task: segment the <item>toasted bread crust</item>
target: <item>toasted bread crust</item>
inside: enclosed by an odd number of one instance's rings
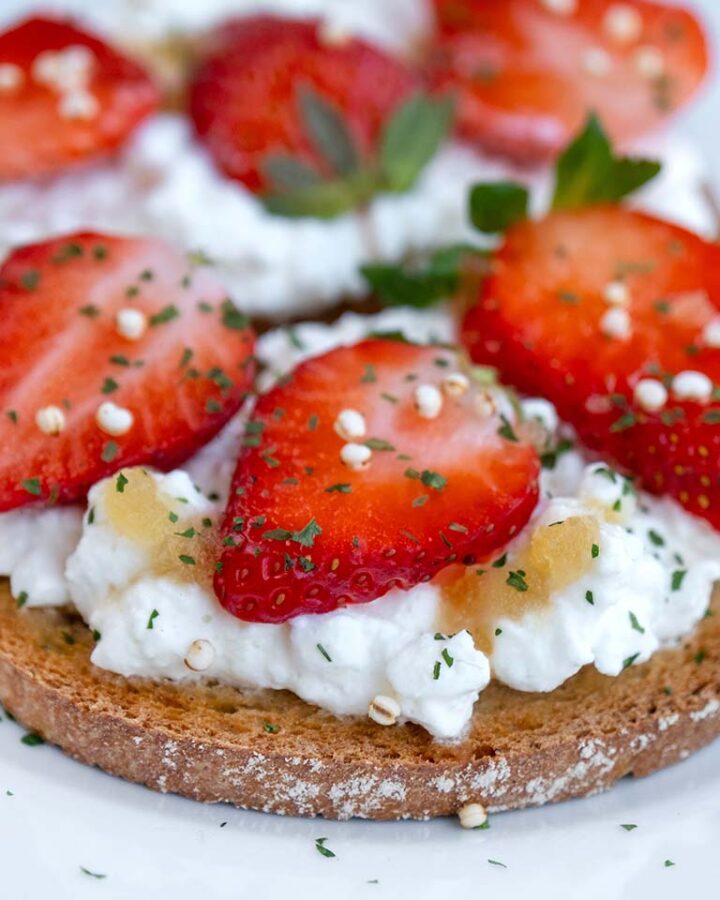
[[[493,684],[480,696],[468,738],[455,745],[436,743],[420,728],[412,726],[384,728],[367,720],[335,718],[285,692],[245,692],[214,684],[170,684],[123,678],[91,666],[92,635],[78,617],[67,610],[18,610],[5,585],[0,585],[0,700],[22,722],[79,760],[148,787],[208,802],[226,801],[241,807],[283,814],[345,819],[354,816],[376,819],[421,818],[454,814],[465,802],[481,802],[493,811],[566,799],[604,790],[626,774],[645,775],[677,761],[709,742],[720,730],[720,615],[707,618],[684,646],[658,653],[649,663],[630,669],[617,678],[606,678],[589,667],[551,694],[524,694]]]

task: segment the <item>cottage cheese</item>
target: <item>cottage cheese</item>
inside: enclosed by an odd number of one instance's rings
[[[68,589],[64,574],[65,562],[79,542],[82,529],[82,510],[76,507],[38,508],[28,507],[0,514],[0,577],[9,576],[11,592],[18,602],[29,607],[62,605],[70,601]]]
[[[676,502],[630,491],[626,480],[601,463],[586,465],[579,453],[573,452],[561,457],[554,471],[542,475],[543,496],[531,524],[510,548],[506,565],[509,570],[530,539],[533,529],[576,516],[593,515],[599,522],[598,555],[584,576],[553,596],[550,607],[518,619],[500,618],[493,625],[499,630],[491,656],[492,672],[497,679],[521,691],[551,691],[584,666],[592,663],[603,674],[616,676],[628,665],[645,661],[659,648],[670,645],[691,631],[707,611],[714,581],[720,579],[720,536],[706,523],[687,514]]]
[[[198,584],[153,575],[153,561],[142,547],[115,531],[106,514],[103,498],[107,482],[101,482],[90,491],[89,502],[94,510],[94,522],[85,526],[82,539],[68,563],[67,575],[74,602],[90,626],[102,634],[91,659],[97,665],[124,674],[187,680],[210,677],[238,686],[291,690],[299,696],[338,715],[365,715],[376,694],[392,695],[401,707],[402,719],[418,722],[439,737],[454,737],[461,733],[470,717],[475,699],[490,679],[487,657],[475,649],[467,631],[442,642],[434,640],[437,592],[432,586],[419,586],[410,593],[394,592],[372,604],[348,608],[320,616],[300,616],[282,625],[244,623],[223,610],[210,590]],[[218,513],[218,509],[196,490],[186,473],[178,471],[154,477],[159,492],[172,497],[181,496],[189,502],[172,507],[179,518],[174,527],[179,530],[198,517]],[[214,650],[210,664],[202,673],[190,669],[185,661],[195,641],[206,641]],[[440,679],[433,677],[434,666],[444,648],[455,658],[452,668],[444,664]]]
[[[25,182],[0,185],[0,257],[14,246],[83,228],[117,233],[156,234],[190,250],[201,249],[215,262],[217,273],[244,312],[268,318],[303,314],[336,305],[340,298],[361,298],[366,288],[358,267],[369,259],[396,260],[413,251],[422,251],[441,243],[482,239],[465,221],[468,187],[480,180],[519,179],[531,185],[536,212],[546,207],[552,182],[548,171],[518,171],[504,161],[487,158],[457,143],[449,143],[427,167],[412,190],[405,194],[378,196],[364,212],[351,213],[329,221],[308,218],[291,220],[269,214],[243,186],[222,176],[193,136],[189,120],[177,114],[158,114],[141,127],[116,162],[85,168],[39,183]],[[713,220],[701,191],[705,170],[696,153],[681,140],[656,138],[651,153],[664,159],[665,173],[636,198],[641,207],[704,233],[712,234]]]

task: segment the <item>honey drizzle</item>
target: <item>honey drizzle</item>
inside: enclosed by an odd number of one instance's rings
[[[518,620],[530,612],[542,612],[550,606],[554,594],[561,591],[583,576],[594,563],[592,548],[599,543],[599,522],[594,516],[576,516],[536,528],[525,547],[510,562],[498,567],[470,567],[458,578],[443,588],[439,626],[442,633],[453,633],[466,629],[472,634],[476,648],[489,655],[494,647],[496,623],[501,618]]]
[[[156,575],[184,582],[194,582],[206,586],[211,585],[215,561],[218,557],[215,528],[205,526],[201,515],[188,516],[183,498],[173,497],[163,492],[148,470],[138,467],[124,470],[108,482],[103,495],[104,510],[112,526],[118,533],[144,548],[152,560],[152,572]]]

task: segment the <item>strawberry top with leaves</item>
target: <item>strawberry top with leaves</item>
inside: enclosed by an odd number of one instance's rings
[[[248,621],[279,622],[303,613],[324,613],[343,605],[370,601],[395,588],[408,589],[457,561],[469,565],[503,546],[527,521],[537,501],[539,463],[535,449],[518,438],[510,423],[498,414],[487,390],[459,371],[462,361],[454,350],[377,339],[338,349],[301,364],[289,379],[261,397],[246,432],[224,524],[224,550],[215,579],[216,592],[225,609]]]
[[[252,334],[211,272],[160,240],[143,238],[122,238],[82,233],[15,250],[0,269],[0,345],[4,350],[0,376],[0,511],[37,501],[80,501],[92,484],[122,467],[141,463],[169,469],[204,445],[239,407],[253,378]]]
[[[261,196],[268,209],[280,215],[329,218],[362,205],[378,192],[406,191],[438,148],[449,127],[451,111],[448,101],[421,96],[417,78],[401,63],[359,39],[327,34],[319,21],[296,21],[259,15],[227,23],[217,32],[214,49],[200,66],[191,89],[190,110],[198,134],[221,170]]]
[[[692,13],[682,7],[641,0],[572,0],[560,4],[535,0],[434,0],[438,27],[437,35],[428,51],[427,68],[432,86],[455,93],[459,134],[483,148],[524,162],[543,160],[559,152],[592,109],[600,116],[614,139],[625,140],[652,130],[692,97],[708,68],[708,52],[702,27]]]
[[[45,175],[116,150],[143,119],[158,106],[159,94],[148,74],[136,63],[93,36],[64,21],[37,17],[26,21],[0,35],[0,180],[18,179]]]

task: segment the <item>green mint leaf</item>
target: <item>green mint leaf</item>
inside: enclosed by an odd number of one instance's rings
[[[552,209],[573,209],[593,204],[617,202],[642,186],[658,174],[661,168],[660,164],[649,160],[625,158],[615,156],[610,142],[597,116],[591,114],[583,131],[567,148],[557,162],[555,191],[552,205]]]
[[[424,308],[451,297],[458,292],[464,263],[471,257],[485,256],[481,251],[467,244],[456,244],[438,249],[420,266],[375,263],[363,265],[360,271],[371,290],[385,306],[408,306]]]
[[[282,154],[277,154],[266,158],[262,164],[262,172],[278,192],[290,192],[315,186],[321,180],[319,174],[309,165],[297,158]]]
[[[287,192],[272,192],[260,197],[266,210],[274,214],[290,218],[312,217],[323,219],[332,219],[356,207],[362,195],[360,190],[352,181],[337,180],[320,182],[316,185]]]
[[[473,186],[469,196],[469,217],[474,227],[484,233],[494,234],[505,232],[509,227],[528,218],[529,192],[524,186],[508,181],[492,183],[480,183]]]
[[[340,112],[307,85],[298,90],[298,106],[307,136],[314,148],[338,176],[347,176],[357,171],[359,167],[359,155],[353,138]]]
[[[434,157],[449,131],[453,115],[453,105],[449,98],[434,98],[418,93],[399,106],[385,124],[380,140],[379,161],[380,173],[388,189],[395,192],[403,192],[410,189],[425,166]]]

